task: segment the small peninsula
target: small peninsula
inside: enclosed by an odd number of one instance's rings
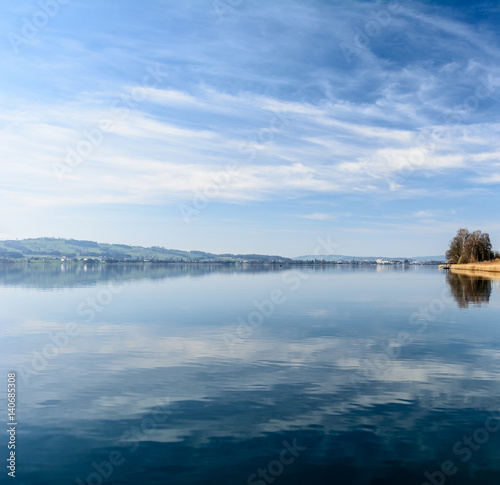
[[[450,242],[449,248],[446,254],[449,269],[453,272],[475,272],[500,273],[500,253],[493,250],[489,234],[477,230],[471,233],[465,228],[460,228],[455,236]]]

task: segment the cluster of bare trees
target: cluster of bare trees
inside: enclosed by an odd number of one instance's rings
[[[456,236],[450,241],[450,245],[446,255],[447,260],[451,263],[470,263],[490,260],[495,258],[498,253],[493,252],[489,234],[478,230],[471,233],[465,228],[460,228],[457,232]]]

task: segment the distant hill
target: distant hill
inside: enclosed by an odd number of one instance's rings
[[[60,259],[64,257],[68,259],[76,259],[139,260],[154,260],[188,262],[225,261],[248,261],[257,262],[280,261],[293,261],[290,259],[279,256],[252,254],[223,254],[219,255],[200,251],[183,251],[155,246],[149,247],[133,246],[121,244],[109,244],[83,240],[52,238],[35,238],[31,239],[0,241],[0,259]]]
[[[301,260],[305,261],[312,260],[339,261],[339,262],[362,261],[376,261],[377,259],[392,260],[399,260],[403,261],[405,260],[421,262],[426,261],[436,261],[445,262],[446,260],[445,255],[431,256],[407,257],[384,257],[380,256],[360,257],[351,256],[343,255],[305,255],[293,258],[293,260]]]
[[[25,259],[97,259],[135,261],[153,260],[187,262],[240,262],[244,261],[259,262],[285,262],[318,260],[343,262],[360,261],[375,261],[381,257],[360,257],[341,255],[307,255],[294,258],[287,258],[276,255],[244,254],[217,254],[200,251],[185,251],[173,249],[168,249],[158,246],[146,247],[117,244],[99,243],[94,241],[56,238],[34,238],[30,239],[0,241],[0,259],[18,260]],[[424,257],[383,258],[385,259],[419,261],[445,261],[445,256],[430,256]]]

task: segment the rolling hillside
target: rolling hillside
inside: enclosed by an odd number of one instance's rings
[[[98,243],[93,241],[55,238],[37,238],[33,239],[0,241],[0,259],[60,259],[64,257],[68,259],[82,259],[86,258],[126,260],[143,260],[194,261],[246,261],[246,260],[263,262],[280,260],[286,261],[289,259],[278,256],[273,256],[252,254],[248,255],[238,254],[224,254],[220,255],[199,251],[185,251],[170,249],[154,246],[149,248],[119,244]]]

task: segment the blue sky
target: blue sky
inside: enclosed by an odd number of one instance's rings
[[[500,19],[498,2],[404,2],[219,0],[175,2],[171,1],[21,0],[4,6],[0,24],[0,134],[2,150],[0,188],[0,239],[51,236],[215,252],[270,253],[291,256],[316,253],[322,241],[331,241],[331,251],[336,254],[406,256],[442,254],[459,226],[490,232],[495,249],[500,249],[499,193],[500,179],[500,43],[497,32]]]

